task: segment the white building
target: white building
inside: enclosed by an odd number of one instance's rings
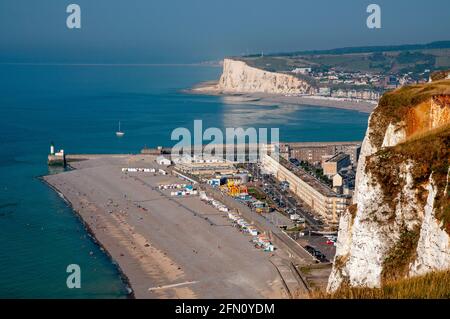
[[[291,72],[297,74],[308,74],[312,72],[312,69],[310,68],[296,68],[291,71]]]
[[[156,162],[160,165],[169,166],[171,164],[171,160],[168,159],[163,156],[159,156],[156,158]]]

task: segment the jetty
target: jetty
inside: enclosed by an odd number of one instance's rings
[[[55,147],[53,142],[51,142],[50,148],[50,152],[48,155],[48,165],[51,166],[61,166],[65,167],[66,165],[66,158],[64,150],[62,149],[57,152],[55,152]]]

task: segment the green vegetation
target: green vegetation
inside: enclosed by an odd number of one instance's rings
[[[396,57],[396,61],[400,64],[416,64],[422,62],[424,62],[430,64],[434,64],[435,62],[435,56],[434,56],[430,54],[426,54],[419,51],[404,51],[406,52],[402,52]]]
[[[304,55],[330,55],[349,54],[366,53],[387,52],[419,50],[433,50],[446,49],[450,48],[450,41],[439,41],[426,44],[401,45],[393,46],[375,46],[353,47],[340,48],[327,50],[319,50],[301,51],[286,53],[276,53],[268,56],[284,56],[286,57]],[[260,55],[249,55],[246,57],[256,57]]]
[[[302,225],[299,225],[286,229],[286,232],[299,232],[305,229],[306,228]]]
[[[424,72],[426,69],[433,70],[440,68],[450,68],[450,64],[447,64],[448,61],[443,58],[450,56],[450,50],[441,50],[435,51],[431,50],[426,53],[419,51],[392,52],[390,53],[383,52],[371,53],[349,54],[337,55],[316,55],[307,57],[303,59],[313,64],[325,65],[329,68],[334,68],[338,70],[350,72],[362,72],[383,73],[387,74],[392,73],[399,73],[404,74],[409,72],[418,73]],[[439,59],[439,66],[435,65]]]
[[[371,173],[376,178],[372,181],[373,185],[378,184],[382,186],[383,194],[383,202],[388,203],[390,210],[389,212],[384,212],[385,216],[389,214],[387,219],[393,221],[395,218],[396,199],[399,193],[405,185],[405,181],[401,176],[401,164],[405,163],[406,159],[398,156],[389,149],[383,149],[367,158],[366,171]]]
[[[441,69],[445,69],[446,67],[446,66],[450,65],[450,56],[437,56],[436,59],[436,65],[435,63],[436,68]]]
[[[323,174],[323,170],[322,168],[318,168],[310,164],[309,162],[305,161],[300,161],[300,167],[307,172],[308,172],[312,173],[315,177],[325,184],[331,187],[332,187],[332,182],[327,176]]]
[[[406,277],[408,273],[408,269],[411,262],[413,262],[416,255],[415,254],[420,235],[420,228],[416,227],[409,231],[405,226],[401,233],[399,241],[391,248],[386,259],[383,261],[382,282],[388,282],[392,280],[398,280]]]
[[[450,271],[443,271],[441,272],[433,272],[422,276],[398,280],[391,280],[384,283],[381,288],[353,288],[346,285],[342,286],[339,290],[332,294],[328,294],[322,291],[314,291],[311,295],[312,298],[339,299],[446,299],[450,298]]]
[[[407,113],[414,107],[421,103],[430,99],[434,96],[441,95],[450,95],[450,80],[444,80],[442,81],[432,82],[430,83],[406,86],[401,88],[384,94],[380,100],[378,106],[372,115],[370,124],[373,129],[370,137],[372,141],[377,147],[381,146],[387,126],[391,123],[396,123],[405,119]]]
[[[439,72],[434,72],[431,76],[432,81],[437,81],[446,79],[446,78],[450,73],[450,71],[437,71]]]
[[[243,61],[249,65],[256,68],[265,70],[271,72],[290,72],[293,68],[300,67],[309,66],[310,63],[300,59],[293,59],[282,57],[261,56],[254,58],[237,58]]]
[[[376,51],[362,50],[362,52],[357,52],[349,53],[344,50],[328,51],[324,53],[317,51],[313,54],[298,53],[260,56],[256,55],[243,57],[235,57],[254,67],[266,70],[272,72],[290,72],[292,69],[300,67],[309,67],[318,72],[322,72],[327,71],[333,68],[339,71],[352,72],[368,72],[375,73],[392,74],[413,72],[413,77],[416,78],[415,74],[423,73],[426,70],[441,70],[450,68],[450,41],[449,46],[443,49],[429,49],[425,50],[417,49],[389,51]]]
[[[254,187],[249,187],[248,190],[249,195],[253,196],[255,198],[260,201],[265,201],[266,199],[266,195],[258,189]]]
[[[373,174],[376,180],[382,187],[384,199],[383,200],[391,204],[391,212],[393,215],[395,208],[395,199],[402,188],[405,182],[399,175],[399,167],[408,161],[412,161],[413,165],[412,171],[413,187],[418,190],[416,196],[420,204],[424,207],[428,193],[423,187],[432,175],[437,192],[434,207],[436,211],[436,218],[443,222],[443,227],[450,235],[450,194],[448,184],[447,176],[450,164],[450,124],[441,128],[424,133],[394,147],[386,148],[379,151],[372,156],[368,157],[366,169]]]
[[[442,128],[428,132],[416,137],[410,141],[397,145],[393,151],[399,154],[403,157],[407,157],[411,159],[416,163],[413,169],[413,179],[416,187],[417,187],[428,181],[428,177],[432,175],[437,191],[434,207],[436,211],[436,218],[443,223],[443,227],[450,235],[450,187],[448,187],[448,175],[450,164],[450,124]],[[423,204],[425,204],[426,196],[425,190],[418,194]]]

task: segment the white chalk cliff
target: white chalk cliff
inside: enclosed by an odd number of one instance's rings
[[[193,90],[200,91],[216,91],[222,93],[257,93],[280,94],[298,94],[307,93],[310,88],[309,84],[301,80],[294,76],[287,74],[271,72],[249,66],[245,62],[231,59],[224,59],[223,64],[223,71],[219,81],[216,85],[205,87],[200,87]]]
[[[369,118],[369,125],[363,142],[357,170],[356,187],[352,204],[340,219],[336,256],[328,284],[328,291],[333,292],[345,285],[353,287],[380,287],[385,281],[423,274],[432,271],[450,269],[450,201],[449,192],[450,122],[450,80],[441,80],[425,84],[402,88],[384,95],[379,104]]]

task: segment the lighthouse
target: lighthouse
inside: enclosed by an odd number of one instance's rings
[[[66,162],[64,150],[60,150],[59,152],[55,152],[55,147],[53,142],[51,142],[50,147],[50,152],[48,156],[48,165],[53,166],[57,165],[64,166],[66,165]]]
[[[50,147],[50,155],[55,155],[55,149],[54,144],[55,143],[51,142]]]

